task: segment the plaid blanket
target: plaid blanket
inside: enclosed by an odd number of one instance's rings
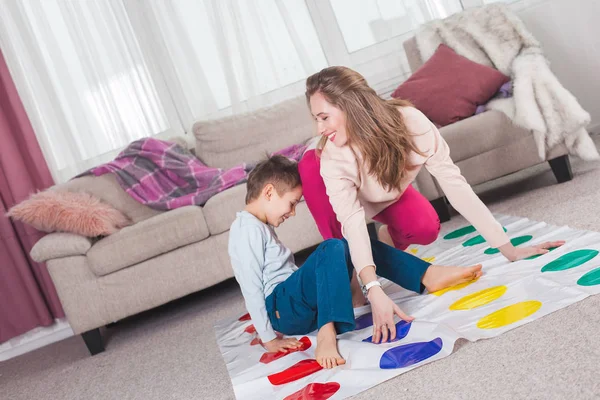
[[[202,206],[214,195],[238,184],[245,182],[253,166],[245,163],[227,170],[207,166],[186,149],[174,143],[151,138],[145,138],[133,142],[111,162],[92,168],[79,176],[92,174],[98,176],[108,173],[114,173],[121,187],[135,200],[154,209],[167,210],[189,205],[195,205]],[[298,161],[304,152],[306,145],[295,145],[274,153],[283,155]]]

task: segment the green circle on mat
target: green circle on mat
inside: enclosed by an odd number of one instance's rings
[[[485,242],[485,239],[480,235],[478,235],[462,243],[463,248],[464,247],[468,247],[477,245]],[[504,226],[503,228],[504,232],[507,232],[507,230]]]
[[[476,246],[474,245],[480,244],[485,242],[485,239],[480,235],[478,235],[462,243],[464,244],[461,244],[465,247]]]
[[[524,259],[526,260],[531,260],[536,259],[543,255],[544,254],[539,254],[526,258]],[[552,247],[548,249],[550,252],[558,248],[559,247]]]
[[[581,277],[577,282],[578,285],[585,286],[592,286],[600,284],[600,268],[597,268],[591,271],[590,271]]]
[[[461,237],[474,232],[477,230],[471,225],[453,231],[449,233],[442,238],[445,240],[449,240]]]
[[[592,259],[598,255],[599,251],[595,250],[585,249],[581,249],[583,250],[578,250],[565,254],[557,259],[545,265],[541,270],[543,272],[550,272],[561,271],[577,267],[583,264]]]
[[[513,246],[518,246],[529,241],[533,238],[531,235],[524,235],[526,236],[522,236],[511,239],[511,244],[512,242]],[[500,252],[500,250],[496,248],[489,248],[483,253],[490,255],[496,254]]]

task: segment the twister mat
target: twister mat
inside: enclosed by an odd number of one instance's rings
[[[552,240],[566,240],[567,244],[544,255],[510,263],[497,250],[491,249],[473,227],[466,226],[451,232],[443,232],[435,242],[427,246],[411,246],[408,251],[432,263],[444,265],[470,265],[482,263],[484,275],[477,280],[430,294],[417,295],[407,291],[388,281],[382,280],[385,291],[406,313],[415,317],[413,323],[397,322],[397,339],[392,343],[374,344],[369,342],[372,332],[372,321],[369,305],[355,309],[356,330],[339,336],[339,351],[348,363],[331,370],[321,369],[314,359],[316,332],[298,338],[305,344],[300,350],[290,353],[267,353],[261,345],[248,314],[215,325],[217,340],[231,378],[237,399],[341,399],[351,396],[419,366],[451,355],[456,339],[463,338],[473,341],[494,337],[600,292],[600,233],[555,226],[511,216],[497,216],[498,221],[503,225],[515,246],[534,244]]]

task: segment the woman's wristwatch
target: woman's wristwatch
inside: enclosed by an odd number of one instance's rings
[[[365,297],[367,297],[369,289],[370,289],[375,286],[379,286],[379,287],[383,286],[381,284],[378,280],[374,280],[362,286],[362,290]]]

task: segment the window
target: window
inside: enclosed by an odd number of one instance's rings
[[[157,36],[164,38],[168,55],[173,61],[171,70],[174,80],[186,84],[179,94],[184,102],[189,105],[192,116],[189,123],[240,102],[266,94],[304,80],[307,76],[327,66],[327,62],[305,3],[301,0],[205,1],[189,0],[147,2],[143,6],[151,11],[160,31]]]
[[[443,18],[463,9],[460,0],[311,0],[306,0],[324,50],[330,65],[344,65],[354,69],[363,74],[371,86],[383,97],[387,96],[404,80],[412,73],[403,49],[403,42],[409,39],[420,24],[438,18]]]
[[[512,3],[520,0],[482,0],[483,3],[486,4],[496,3],[500,2],[507,3]]]
[[[420,25],[435,18],[443,18],[462,10],[460,0],[439,0],[435,1],[417,0],[330,0],[336,19],[343,36],[347,51],[351,53],[390,39],[413,31]]]

